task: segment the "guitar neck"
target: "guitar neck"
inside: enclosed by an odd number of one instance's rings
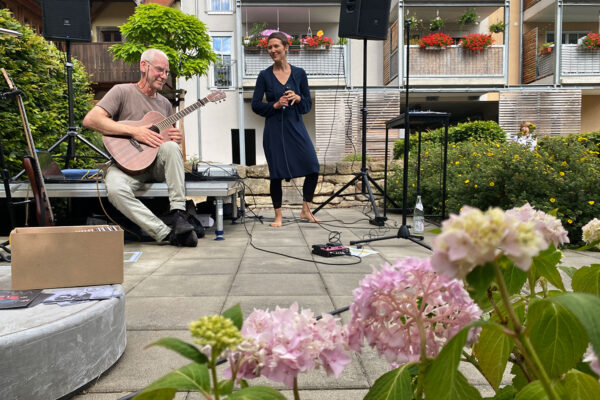
[[[167,128],[194,111],[203,106],[209,102],[208,98],[204,98],[199,100],[195,103],[176,113],[166,118],[160,122],[154,125],[161,131]]]

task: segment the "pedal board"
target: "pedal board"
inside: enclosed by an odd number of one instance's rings
[[[330,257],[339,256],[350,255],[350,249],[347,247],[339,244],[327,243],[329,244],[314,245],[312,246],[313,250],[312,249],[312,254],[318,255],[324,257]]]

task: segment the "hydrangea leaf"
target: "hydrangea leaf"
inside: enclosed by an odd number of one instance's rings
[[[511,263],[507,263],[503,267],[503,275],[509,294],[512,295],[520,292],[527,279],[527,273],[518,268]]]
[[[411,377],[409,369],[412,364],[405,364],[400,367],[384,374],[377,379],[363,400],[409,400],[413,399],[413,391],[411,383]]]
[[[514,400],[517,390],[512,386],[507,386],[497,391],[495,396],[493,397],[483,399],[485,400]]]
[[[600,298],[586,293],[568,293],[549,298],[548,301],[560,304],[567,308],[570,312],[574,314],[585,329],[593,347],[596,355],[600,357]]]
[[[223,316],[232,320],[232,321],[239,331],[240,330],[242,329],[243,321],[243,315],[240,304],[239,303],[223,312],[222,315]]]
[[[161,346],[174,351],[186,358],[199,364],[203,364],[207,363],[207,357],[196,348],[196,347],[177,338],[169,337],[165,337],[167,338],[162,338],[146,347],[155,346]]]
[[[593,264],[588,267],[583,267],[578,270],[573,275],[572,286],[574,291],[581,292],[589,293],[600,297],[600,264]]]
[[[564,380],[559,383],[559,385],[564,387],[563,393],[567,394],[569,400],[593,400],[600,399],[600,383],[594,377],[574,369],[567,373]]]
[[[519,392],[515,398],[515,400],[548,400],[548,396],[546,394],[540,381],[537,380],[530,383],[526,386]]]
[[[535,266],[536,276],[541,276],[547,279],[549,283],[565,292],[565,288],[557,266],[562,256],[561,252],[557,250],[553,244],[551,244],[548,249],[541,252],[533,258],[533,266]]]
[[[454,399],[458,400],[481,399],[479,392],[467,382],[464,376],[457,370],[470,328],[487,326],[491,328],[503,331],[504,328],[499,324],[489,321],[483,321],[479,320],[471,323],[462,328],[454,337],[447,342],[438,355],[433,361],[425,376],[425,391],[426,397],[438,400],[449,400]]]
[[[160,378],[144,389],[134,398],[139,400],[141,399],[146,400],[158,398],[154,397],[159,393],[169,393],[170,390],[197,391],[206,394],[210,391],[210,379],[208,369],[205,364],[191,363],[172,372]]]
[[[567,308],[560,304],[547,299],[534,303],[530,308],[527,328],[533,346],[542,364],[551,378],[557,377],[574,367],[583,355],[587,346],[588,340],[585,330],[580,322]]]
[[[512,385],[518,390],[520,390],[524,388],[529,382],[523,371],[519,365],[515,364],[514,363],[510,371],[513,376],[512,383]]]
[[[485,292],[490,285],[494,278],[495,274],[494,265],[490,263],[485,264],[474,269],[467,275],[466,279],[468,284],[473,287],[476,293],[480,293]]]
[[[286,400],[285,396],[276,390],[269,387],[263,386],[253,386],[244,388],[230,395],[227,399],[230,400]]]
[[[499,386],[508,361],[509,356],[514,344],[511,338],[495,328],[485,327],[481,331],[478,342],[473,346],[473,353],[477,358],[481,371],[495,391]]]
[[[166,388],[162,389],[158,389],[148,392],[143,392],[137,395],[132,399],[136,400],[160,400],[173,399],[177,393],[177,389],[171,388]]]

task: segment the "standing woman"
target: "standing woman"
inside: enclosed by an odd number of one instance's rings
[[[271,226],[279,228],[282,224],[282,180],[304,176],[303,193],[303,204],[300,217],[311,222],[317,222],[310,209],[318,179],[319,165],[314,147],[302,119],[301,115],[309,112],[312,106],[307,77],[303,69],[290,65],[287,61],[286,54],[289,47],[287,36],[280,32],[274,32],[268,37],[267,48],[274,64],[259,73],[252,100],[252,108],[254,112],[266,118],[263,136],[263,146],[269,169],[270,179],[270,192],[275,214],[275,219]],[[266,103],[262,100],[266,94]]]

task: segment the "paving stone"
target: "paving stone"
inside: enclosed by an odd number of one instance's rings
[[[284,308],[290,307],[292,303],[297,302],[300,309],[310,309],[317,316],[331,311],[335,309],[330,298],[326,296],[271,296],[232,296],[228,297],[225,303],[224,309],[227,309],[239,303],[245,318],[255,309],[269,310],[272,311],[278,306]]]
[[[232,277],[229,275],[216,275],[196,276],[186,275],[164,276],[157,275],[148,277],[127,294],[128,297],[163,297],[166,295],[177,297],[211,296],[215,296],[228,292]]]
[[[239,274],[235,279],[232,287],[230,291],[230,295],[240,296],[244,295],[251,296],[263,296],[267,293],[272,296],[280,296],[284,295],[288,296],[323,295],[327,294],[323,283],[317,274]]]
[[[198,319],[203,316],[222,313],[225,296],[218,296],[212,297],[204,296],[202,297],[129,297],[126,302],[126,309],[127,319],[126,321],[127,329],[140,330],[167,330],[171,329],[184,330],[188,329],[189,323]]]
[[[153,276],[160,275],[231,275],[235,274],[239,267],[240,263],[240,259],[203,259],[196,256],[192,257],[188,256],[185,258],[174,258],[166,262],[159,268],[153,272]]]

